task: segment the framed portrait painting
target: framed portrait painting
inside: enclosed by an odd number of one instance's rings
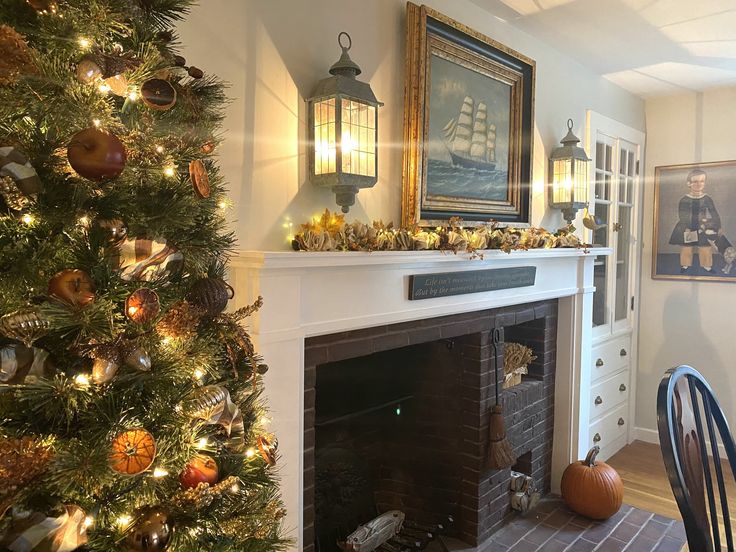
[[[530,190],[533,140],[535,61],[427,7],[407,3],[407,56],[406,63],[402,221],[404,225],[434,226],[446,223],[452,217],[461,217],[469,225],[493,220],[518,225],[528,225],[530,221]]]
[[[652,267],[652,278],[659,279],[736,281],[736,217],[732,216],[736,205],[736,161],[660,166],[655,168],[655,204]]]

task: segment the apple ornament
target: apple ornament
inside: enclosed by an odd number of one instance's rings
[[[192,458],[178,477],[183,488],[196,488],[199,483],[206,483],[213,486],[218,480],[219,470],[214,458],[205,454],[200,454]]]
[[[125,166],[127,158],[124,146],[117,136],[96,128],[89,128],[76,133],[72,138],[67,149],[68,160],[72,167],[80,176],[96,181],[113,178],[121,174]]]

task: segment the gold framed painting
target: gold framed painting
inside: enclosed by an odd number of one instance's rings
[[[732,185],[736,178],[736,161],[716,162],[662,166],[655,167],[655,187],[652,269],[652,279],[719,281],[736,282],[736,248],[731,240],[736,240],[736,217],[731,217],[732,208],[736,203],[736,188]]]
[[[512,225],[528,225],[530,221],[530,202],[534,113],[535,61],[461,24],[430,8],[408,2],[407,7],[407,25],[402,222],[405,226],[434,226],[444,224],[452,217],[461,217],[469,226],[494,220]]]

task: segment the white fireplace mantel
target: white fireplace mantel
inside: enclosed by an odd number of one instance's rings
[[[304,340],[308,337],[389,324],[494,308],[548,299],[559,298],[555,417],[552,475],[553,491],[558,490],[561,474],[568,463],[585,455],[588,447],[588,411],[591,375],[590,345],[592,326],[593,263],[595,255],[610,255],[610,249],[549,249],[510,252],[485,251],[482,259],[463,254],[431,251],[409,252],[326,252],[322,253],[249,251],[239,253],[230,264],[230,280],[236,291],[234,307],[244,306],[263,295],[264,307],[250,322],[256,348],[271,368],[266,375],[266,396],[273,419],[272,429],[279,438],[281,491],[287,510],[286,526],[298,549],[302,549],[302,531],[304,372]],[[413,301],[408,299],[409,275],[524,266],[536,266],[536,280],[533,286]]]

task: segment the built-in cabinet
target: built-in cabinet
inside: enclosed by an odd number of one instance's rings
[[[633,439],[635,377],[636,369],[636,334],[634,330],[638,315],[638,302],[642,192],[640,170],[644,146],[644,134],[589,110],[587,116],[586,140],[588,153],[591,158],[589,212],[596,217],[599,229],[586,229],[586,241],[596,246],[612,248],[613,254],[597,256],[594,263],[593,327],[589,432],[590,446],[597,445],[601,448],[600,457],[605,460]]]

